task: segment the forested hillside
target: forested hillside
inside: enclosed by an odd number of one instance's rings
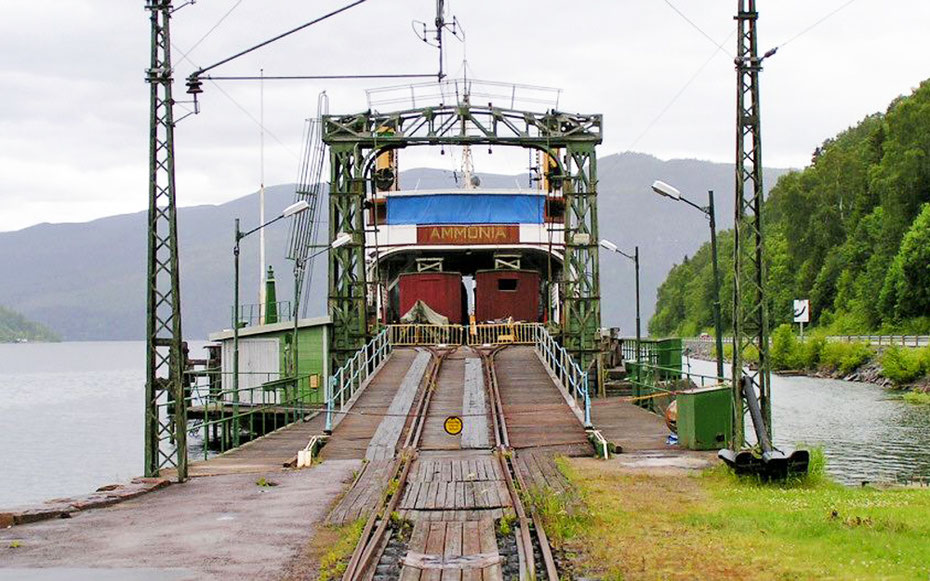
[[[0,343],[10,343],[20,341],[27,341],[52,342],[60,340],[53,332],[41,325],[28,320],[21,315],[10,310],[0,306]]]
[[[771,328],[791,320],[792,299],[810,298],[814,323],[838,333],[855,333],[880,330],[914,333],[930,333],[930,121],[930,81],[926,81],[909,96],[896,99],[884,114],[874,114],[816,149],[810,167],[781,177],[767,199],[764,210],[768,291]],[[709,243],[672,269],[658,292],[658,304],[648,328],[653,335],[691,335],[712,327],[712,278]],[[725,231],[720,238],[723,319],[725,328],[731,327],[733,276],[732,267],[733,231]]]

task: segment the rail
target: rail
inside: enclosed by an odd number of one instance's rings
[[[334,428],[333,414],[344,411],[346,403],[350,402],[357,391],[381,366],[393,350],[394,345],[390,329],[384,329],[351,357],[347,362],[330,377],[326,384],[327,392],[325,398],[326,416],[325,433],[330,434]]]
[[[547,369],[553,375],[572,398],[575,406],[583,408],[584,422],[585,428],[592,428],[590,409],[589,380],[588,375],[574,360],[565,348],[558,344],[555,340],[543,326],[540,325],[536,327],[534,339],[534,347]],[[578,402],[580,397],[582,401],[582,406]]]

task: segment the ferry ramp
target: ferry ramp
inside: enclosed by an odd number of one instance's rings
[[[516,449],[545,448],[555,453],[570,455],[590,455],[591,449],[584,426],[569,405],[563,393],[557,386],[531,346],[510,346],[498,352],[495,357],[495,367],[499,391],[511,447]]]
[[[355,402],[336,426],[328,442],[321,451],[321,460],[350,459],[387,460],[393,458],[394,450],[408,415],[419,385],[426,373],[430,357],[429,351],[407,348],[396,348],[384,365],[361,392]]]

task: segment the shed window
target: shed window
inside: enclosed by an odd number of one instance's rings
[[[508,278],[502,278],[498,280],[498,291],[516,291],[518,286],[518,279]]]

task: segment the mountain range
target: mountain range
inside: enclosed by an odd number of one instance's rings
[[[17,231],[0,233],[0,303],[49,328],[66,340],[139,340],[145,337],[146,212],[107,217],[84,223],[41,224]],[[625,153],[598,158],[598,204],[600,235],[627,251],[640,246],[643,330],[654,310],[657,288],[672,266],[694,252],[710,237],[706,219],[694,208],[655,195],[649,186],[657,178],[674,185],[696,204],[706,206],[707,190],[715,190],[718,229],[729,228],[733,222],[734,166],[697,160],[661,160],[647,154]],[[190,340],[203,339],[212,331],[229,326],[232,300],[234,218],[241,217],[244,231],[258,224],[258,192],[218,205],[183,207],[178,209],[183,335]],[[633,334],[635,313],[633,264],[617,254],[601,252],[603,326],[619,326],[622,334]],[[266,257],[277,273],[279,300],[291,299],[293,282],[290,263],[284,258],[289,226],[284,221],[266,229]],[[258,236],[242,240],[242,304],[258,302]],[[423,189],[455,185],[451,171],[421,168],[401,172],[401,186],[416,184]],[[309,317],[325,313],[326,261],[317,259],[313,268]],[[266,215],[274,216],[293,201],[293,183],[266,188]],[[479,174],[484,188],[511,188],[516,180],[525,185],[527,176]],[[767,190],[788,170],[766,168],[764,179]],[[326,232],[324,202],[322,227]]]

